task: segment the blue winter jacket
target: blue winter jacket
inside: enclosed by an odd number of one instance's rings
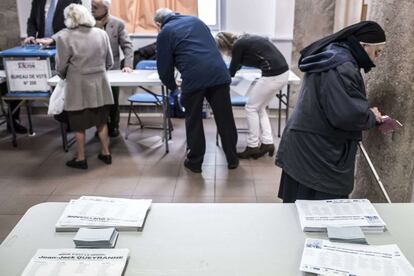
[[[230,83],[231,79],[227,68],[217,47],[214,39],[209,29],[201,20],[196,17],[177,14],[171,14],[165,18],[159,34],[157,38],[157,65],[159,76],[162,81],[170,90],[174,90],[176,87],[174,76],[174,67],[176,67],[181,74],[182,82],[181,89],[183,93],[189,93],[201,90],[206,88]]]

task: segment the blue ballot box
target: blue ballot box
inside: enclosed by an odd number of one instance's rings
[[[0,57],[3,57],[3,62],[5,69],[9,94],[10,93],[28,93],[49,92],[50,90],[47,80],[52,77],[51,62],[56,53],[56,49],[51,47],[45,48],[40,45],[26,45],[13,48],[0,52]]]
[[[12,115],[24,104],[26,105],[29,124],[29,134],[34,135],[31,119],[31,103],[34,101],[43,101],[48,102],[51,89],[47,82],[52,76],[51,62],[54,62],[54,57],[57,50],[53,47],[49,47],[45,48],[40,45],[25,45],[5,50],[0,52],[0,57],[2,57],[5,71],[8,90],[7,94],[3,95],[3,99],[9,102],[8,122],[12,133],[12,142],[13,146],[17,147],[16,133],[14,129]],[[13,109],[11,108],[10,101],[17,101],[20,103]]]

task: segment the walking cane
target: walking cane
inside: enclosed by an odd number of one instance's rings
[[[381,181],[379,176],[376,170],[373,165],[371,160],[366,151],[362,143],[362,141],[361,140],[358,144],[365,158],[368,163],[371,170],[374,175],[376,180],[382,191],[388,203],[392,203],[390,198],[382,182]]]

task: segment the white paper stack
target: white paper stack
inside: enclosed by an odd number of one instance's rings
[[[306,239],[300,266],[300,271],[314,273],[320,275],[351,276],[349,275],[368,276],[409,276],[414,275],[414,269],[396,244],[377,246],[330,242],[326,240],[314,239]]]
[[[114,228],[93,229],[87,228],[80,228],[75,236],[73,240],[77,248],[113,248],[116,242],[119,235],[118,231]]]
[[[29,262],[21,276],[74,276],[72,275],[81,276],[122,276],[126,267],[129,251],[128,249],[43,249],[39,249]]]
[[[80,228],[104,228],[113,227],[120,231],[138,231],[142,230],[146,217],[151,205],[152,200],[146,200],[115,198],[99,197],[83,196],[76,200],[71,200],[65,209],[55,226],[56,232],[65,231],[76,231]]]
[[[354,226],[359,227],[365,232],[384,232],[386,224],[379,215],[374,207],[368,199],[336,199],[334,200],[321,200],[317,201],[305,200],[297,200],[295,203],[297,209],[302,230],[306,232],[326,232],[326,227],[350,227]]]

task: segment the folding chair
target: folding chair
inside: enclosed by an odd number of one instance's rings
[[[131,125],[140,126],[140,128],[150,128],[163,129],[163,125],[150,125],[144,124],[137,111],[136,110],[137,104],[146,105],[153,105],[157,107],[162,107],[164,103],[164,100],[162,96],[157,94],[146,88],[141,87],[139,88],[143,90],[147,93],[136,93],[128,97],[128,100],[130,103],[125,139],[128,139],[129,133],[129,126]],[[156,60],[143,60],[138,63],[136,67],[137,70],[157,70]],[[171,139],[171,132],[173,129],[172,123],[169,114],[168,108],[167,108],[168,128],[169,139]],[[138,123],[131,123],[131,118],[132,112],[138,121]]]

